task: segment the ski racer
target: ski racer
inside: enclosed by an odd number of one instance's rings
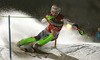
[[[64,21],[63,17],[64,17],[61,13],[60,15],[61,9],[62,8],[60,8],[56,5],[52,5],[51,9],[51,13],[46,16],[50,23],[49,26],[47,26],[44,30],[40,32],[37,36],[24,39],[20,40],[17,44],[19,46],[23,46],[21,45],[27,44],[33,42],[37,42],[31,47],[36,48],[40,47],[44,45],[50,41],[54,41],[55,40],[55,36],[54,35],[56,32],[56,39],[57,39],[59,35],[59,31],[60,32],[62,28],[64,23]],[[47,22],[46,18],[45,18],[41,20],[43,21],[41,22]],[[78,25],[76,24],[74,24],[72,25],[76,26]],[[55,33],[54,33],[53,28],[55,31]],[[78,28],[79,27],[77,27],[77,28]]]

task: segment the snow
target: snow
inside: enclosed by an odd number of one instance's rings
[[[88,39],[87,36],[88,35],[82,36],[77,32],[77,30],[68,29],[64,26],[66,25],[64,25],[61,31],[58,39],[57,40],[57,48],[61,50],[60,51],[64,52],[63,53],[72,57],[74,57],[80,60],[100,60],[100,44],[98,43],[91,42],[93,41],[92,38]],[[44,24],[39,22],[36,18],[11,18],[11,37],[12,35],[11,39],[13,43],[14,41],[15,45],[17,41],[18,42],[21,39],[34,36],[36,35],[46,27],[47,25]],[[0,17],[0,60],[9,60],[9,49],[4,45],[8,45],[8,18],[6,17]],[[21,55],[19,56],[12,52],[12,60],[29,60],[27,59],[32,60],[54,60],[51,58],[46,58],[42,57],[41,59],[37,57],[34,57],[34,58],[30,56],[26,55],[23,54],[23,56]],[[26,16],[31,17],[25,13],[21,11],[12,10],[10,11],[2,11],[2,14],[1,12],[0,16],[9,16],[7,15],[16,16]],[[52,42],[50,42],[46,44],[46,45],[41,48],[42,49],[46,50],[58,56],[61,56],[61,52],[57,51],[59,50],[53,49],[51,51],[51,49],[54,45],[54,41]]]
[[[69,45],[65,46],[64,44],[63,48],[60,47],[59,45],[59,49],[65,53],[65,54],[78,58],[80,60],[99,60],[100,58],[99,56],[100,54],[99,55],[100,50],[100,46],[95,46],[91,44],[72,44],[74,45]],[[67,49],[62,49],[64,48],[65,48]]]

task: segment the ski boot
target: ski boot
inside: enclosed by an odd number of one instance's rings
[[[37,48],[42,46],[37,43],[36,42],[33,46],[33,48]]]
[[[22,51],[27,52],[34,53],[35,51],[35,49],[31,48],[32,49],[30,49],[24,48],[20,50],[24,50]]]
[[[28,44],[27,44],[20,46],[20,49],[24,51],[24,52],[37,53],[45,53],[45,52],[37,48],[42,46],[38,45],[40,44],[34,43],[30,43]],[[34,48],[33,46],[34,44]]]
[[[32,46],[34,43],[32,43],[34,42],[30,43],[20,46],[20,49],[24,51],[24,52],[28,52],[32,53],[35,52],[35,48],[34,50]]]

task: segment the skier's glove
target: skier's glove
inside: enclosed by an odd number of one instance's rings
[[[78,30],[79,28],[80,27],[76,24],[72,24],[73,28],[74,29]]]
[[[81,35],[85,35],[85,32],[84,31],[79,29],[78,31]]]

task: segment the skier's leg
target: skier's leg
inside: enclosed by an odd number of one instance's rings
[[[39,40],[36,44],[33,45],[33,48],[37,48],[42,46],[49,42],[49,41],[53,40],[54,36],[55,35],[51,34],[50,35],[44,38]]]
[[[48,35],[50,36],[45,37],[45,38],[38,41],[38,44],[42,46],[49,42],[50,41],[54,38],[54,35],[52,34]]]
[[[25,39],[20,40],[17,44],[18,47],[19,45],[19,47],[25,44],[32,43],[30,42],[35,42],[41,39],[42,38],[44,38],[46,34],[46,29],[44,30],[38,34],[38,35],[34,37],[30,37]]]
[[[21,46],[28,43],[35,42],[36,42],[36,39],[34,37],[30,37],[30,38],[23,39],[18,42],[17,45],[17,46]]]
[[[42,46],[49,42],[49,41],[54,41],[55,40],[54,33],[49,33],[49,32],[43,33],[43,32],[45,32],[45,31],[42,32],[42,34],[44,34],[44,36],[40,36],[44,38],[41,38],[36,44],[36,46]],[[56,31],[56,39],[58,38],[59,35],[59,32]],[[33,48],[35,45],[33,45]],[[47,31],[47,30],[46,30]],[[41,35],[41,34],[40,34]]]
[[[46,38],[41,39],[35,43],[35,42],[28,43],[21,46],[20,45],[20,49],[25,51],[26,52],[35,52],[33,51],[37,50],[37,48],[42,46],[49,42],[50,41],[55,37],[53,36],[55,35],[51,34],[45,37]],[[35,45],[32,45],[32,47],[31,47],[31,43]]]

